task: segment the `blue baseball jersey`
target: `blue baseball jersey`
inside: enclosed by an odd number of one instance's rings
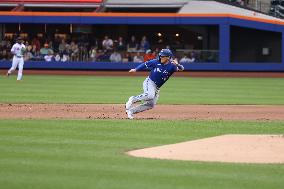
[[[178,71],[178,69],[176,65],[172,63],[169,62],[165,64],[163,64],[157,59],[153,59],[151,60],[141,64],[135,68],[137,71],[146,69],[147,68],[151,70],[149,77],[157,86],[159,88],[165,83],[174,72]]]

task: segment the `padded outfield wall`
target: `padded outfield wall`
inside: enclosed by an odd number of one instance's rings
[[[219,42],[218,47],[219,57],[217,62],[198,62],[185,65],[186,70],[226,71],[284,71],[284,54],[283,46],[284,22],[278,21],[274,21],[252,17],[229,14],[182,14],[160,13],[151,14],[143,13],[131,14],[121,13],[48,13],[14,12],[0,12],[0,24],[6,24],[17,23],[26,24],[89,24],[112,25],[152,25],[156,27],[160,25],[178,26],[182,25],[197,26],[217,26],[219,34],[218,39]],[[137,64],[131,63],[114,63],[100,63],[92,62],[60,63],[26,62],[25,69],[66,69],[117,70],[123,70],[131,68]],[[6,62],[0,64],[0,68],[7,68],[11,65]],[[176,28],[172,27],[173,31]]]

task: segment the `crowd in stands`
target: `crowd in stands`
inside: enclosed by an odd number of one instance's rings
[[[284,17],[284,0],[271,0],[270,4],[270,8],[269,13],[271,16],[275,16],[275,17],[283,19]]]
[[[146,36],[142,36],[140,41],[134,35],[127,41],[121,36],[114,40],[107,36],[100,40],[95,39],[91,40],[83,36],[80,38],[72,38],[68,39],[57,36],[52,40],[45,38],[34,37],[31,39],[24,39],[24,43],[27,49],[25,56],[25,61],[29,60],[32,61],[39,61],[76,62],[134,62],[139,63],[156,58],[158,53],[162,49],[155,47],[151,49],[151,45]],[[0,44],[0,61],[6,61],[11,60],[13,56],[10,51],[13,44],[14,44],[16,36],[12,38],[4,38]],[[176,54],[178,59],[183,63],[189,63],[201,60],[200,56],[192,51],[185,53]],[[160,48],[170,48],[170,45],[164,45]]]
[[[158,49],[152,52],[150,49],[150,44],[148,41],[146,36],[142,37],[141,41],[138,41],[135,36],[132,36],[130,41],[126,42],[122,37],[118,37],[118,39],[114,40],[110,38],[106,35],[99,45],[97,39],[92,45],[88,40],[82,39],[72,40],[74,39],[68,40],[56,36],[54,40],[44,39],[36,37],[30,40],[24,39],[24,43],[27,49],[25,60],[44,61],[60,61],[64,62],[68,61],[101,62],[103,61],[108,62],[142,62],[156,57],[156,53],[160,50]],[[11,48],[15,41],[15,37],[11,38],[5,38],[1,41],[0,46],[0,61],[11,60],[13,56],[10,51]]]
[[[249,0],[227,0],[232,3],[236,3],[242,6],[245,6],[246,2],[247,4]]]

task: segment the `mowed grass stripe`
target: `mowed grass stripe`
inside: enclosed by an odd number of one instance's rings
[[[154,188],[158,189],[165,188],[201,188],[208,189],[213,187],[222,188],[277,188],[283,186],[284,165],[257,165],[212,163],[160,160],[130,157],[124,154],[125,151],[135,148],[167,144],[222,134],[244,133],[259,134],[280,134],[284,132],[284,122],[236,122],[214,121],[160,121],[148,120],[144,121],[110,120],[0,120],[0,184],[10,188],[54,188],[105,188],[109,189],[122,188]]]
[[[162,103],[166,103],[166,101],[175,99],[175,103],[179,104],[181,101],[187,105],[187,101],[192,101],[197,104],[266,104],[269,102],[268,104],[283,104],[283,97],[284,83],[282,78],[278,79],[270,78],[189,78],[187,88],[184,88],[186,82],[179,78],[175,78],[175,80],[180,82],[175,83],[175,85],[168,85],[165,89],[161,96],[162,97],[160,101]],[[179,91],[179,98],[174,98],[175,91]],[[172,80],[168,83],[171,84]],[[190,100],[187,98],[191,98]]]
[[[123,175],[134,174],[136,179],[138,175],[142,176],[144,171],[148,173],[144,177],[148,179],[147,175],[151,177],[151,178],[155,177],[159,179],[164,177],[168,178],[176,177],[180,178],[185,177],[183,180],[187,178],[194,179],[193,181],[203,178],[204,179],[211,179],[220,180],[220,184],[224,184],[223,182],[229,181],[232,182],[232,181],[236,182],[240,179],[247,184],[252,185],[252,181],[258,182],[264,179],[266,180],[261,182],[268,185],[275,184],[280,184],[279,177],[268,181],[265,174],[261,175],[257,174],[249,175],[251,173],[242,174],[240,177],[238,170],[230,170],[225,173],[222,173],[218,170],[210,169],[206,171],[201,167],[196,168],[192,167],[186,171],[186,166],[184,172],[180,172],[180,168],[174,169],[171,167],[162,167],[155,169],[151,171],[147,170],[144,166],[140,167],[141,166],[126,166],[125,164],[112,166],[111,161],[110,164],[111,166],[106,167],[100,164],[95,167],[93,166],[91,161],[87,162],[85,167],[80,166],[77,161],[72,161],[68,160],[68,163],[64,162],[60,162],[56,163],[48,161],[42,160],[44,161],[37,162],[27,161],[21,163],[29,169],[28,173],[24,171],[22,174],[28,174],[33,171],[37,171],[39,167],[51,172],[55,170],[61,171],[66,169],[70,170],[62,173],[64,176],[64,173],[69,176],[76,175],[76,171],[83,172],[93,172],[101,174],[107,173]],[[15,166],[15,170],[17,170],[16,164],[20,165],[18,161],[11,161],[7,163]],[[204,183],[199,184],[204,187]],[[44,176],[53,176],[48,174]],[[170,168],[171,171],[167,170]],[[7,172],[9,173],[10,168]],[[69,172],[71,170],[74,172]]]
[[[110,77],[88,76],[70,76],[26,75],[24,81],[20,83],[15,82],[15,77],[0,79],[0,89],[6,89],[1,91],[0,97],[0,103],[107,103],[111,104],[113,103],[120,104],[125,103],[129,96],[134,95],[139,95],[142,91],[142,83],[146,77]],[[179,77],[172,77],[161,89],[159,103],[162,104],[284,104],[284,78],[201,78]]]
[[[125,166],[124,164],[120,165],[117,165],[106,167],[102,165],[99,165],[93,168],[91,160],[85,164],[89,165],[85,167],[79,166],[76,161],[72,161],[69,163],[63,162],[59,162],[55,164],[53,162],[42,160],[44,161],[36,162],[36,163],[29,161],[22,162],[23,165],[27,166],[31,170],[37,170],[38,167],[42,167],[46,169],[51,171],[55,169],[61,170],[66,169],[86,171],[92,172],[97,171],[101,173],[106,172],[111,172],[124,174],[129,174],[129,173],[138,175],[144,173],[138,170],[148,171],[145,169],[143,170],[144,167],[138,167],[136,168],[132,166]],[[240,179],[240,177],[235,171],[229,171],[225,174],[218,171],[211,170],[210,172],[211,174],[206,173],[203,168],[192,168],[189,170],[184,172],[180,172],[180,169],[171,169],[171,171],[167,171],[167,167],[161,167],[163,168],[158,168],[154,171],[149,171],[150,176],[163,177],[177,177],[177,176],[181,177],[190,176],[198,178],[201,177],[205,178],[212,179],[212,177],[219,178],[234,180]],[[263,176],[257,175],[250,176],[249,181],[247,178],[248,172],[247,175],[242,175],[241,178],[242,179],[248,182],[254,181],[258,181],[261,179],[266,179],[264,174]],[[8,163],[11,163],[12,166],[20,162],[10,160]],[[275,180],[268,180],[266,184],[273,184],[269,182],[277,182],[276,178]],[[77,173],[71,172],[72,173],[65,172],[69,175],[75,174]]]

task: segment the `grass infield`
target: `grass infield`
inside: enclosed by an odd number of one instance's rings
[[[209,163],[189,161],[179,161],[161,160],[130,157],[123,152],[133,149],[185,141],[225,134],[284,134],[284,122],[262,121],[255,122],[227,121],[172,121],[150,120],[0,120],[0,188],[11,189],[25,188],[56,189],[91,189],[95,188],[102,189],[149,189],[186,189],[190,188],[199,189],[229,189],[275,189],[282,188],[284,184],[284,164],[245,164],[223,163]],[[17,83],[13,75],[11,78],[0,78],[0,103],[117,103],[121,104],[131,95],[140,93],[144,77],[105,77],[83,76],[25,76],[24,81]],[[284,104],[284,79],[252,78],[171,78],[161,90],[160,104]]]

